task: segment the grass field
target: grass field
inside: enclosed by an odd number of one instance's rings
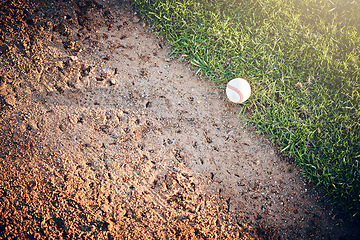
[[[218,87],[224,87],[231,78],[240,77],[247,79],[252,87],[253,94],[243,106],[241,114],[249,123],[253,123],[260,132],[268,135],[278,144],[281,152],[293,158],[310,181],[323,188],[333,202],[340,203],[353,219],[360,216],[360,175],[359,171],[360,151],[360,17],[360,2],[343,0],[162,0],[132,0],[133,7],[144,15],[158,32],[164,35],[172,47],[172,54],[179,55],[187,58],[201,76],[210,80]]]

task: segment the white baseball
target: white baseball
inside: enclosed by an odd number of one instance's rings
[[[231,102],[237,103],[241,103],[244,102],[250,97],[251,93],[251,88],[248,82],[244,79],[240,78],[238,78],[231,80],[227,85],[226,92],[227,96]]]

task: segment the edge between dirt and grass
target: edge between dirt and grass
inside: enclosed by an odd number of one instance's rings
[[[342,205],[352,220],[360,218],[360,177],[359,172],[360,150],[360,33],[360,3],[355,1],[332,1],[310,0],[297,1],[291,0],[177,0],[134,0],[129,3],[146,18],[159,33],[164,35],[172,47],[171,55],[180,55],[187,58],[199,74],[211,80],[216,87],[224,87],[231,78],[240,77],[247,79],[251,84],[253,93],[250,99],[244,104],[240,113],[246,121],[255,125],[259,132],[269,135],[273,141],[279,145],[280,152],[293,158],[310,182],[322,187],[331,200]]]

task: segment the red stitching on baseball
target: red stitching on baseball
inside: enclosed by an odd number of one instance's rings
[[[240,98],[239,102],[241,102],[244,97],[242,93],[241,93],[239,89],[236,88],[228,83],[227,86],[228,88],[234,91],[239,94]]]

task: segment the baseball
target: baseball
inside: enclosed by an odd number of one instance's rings
[[[231,102],[237,103],[241,103],[244,102],[250,97],[251,93],[251,89],[249,84],[245,79],[239,78],[238,78],[231,80],[227,85],[226,92],[227,96]]]

